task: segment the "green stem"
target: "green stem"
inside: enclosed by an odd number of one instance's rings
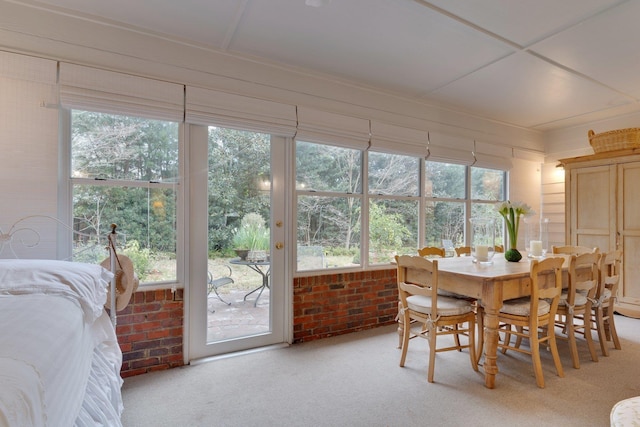
[[[509,208],[509,214],[510,218],[507,222],[508,229],[509,233],[510,243],[510,249],[516,249],[517,243],[517,235],[519,223],[519,218],[515,219],[515,213],[513,208]]]

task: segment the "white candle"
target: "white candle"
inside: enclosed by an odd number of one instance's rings
[[[488,261],[488,246],[484,245],[478,245],[475,247],[476,259],[481,262]]]
[[[542,256],[542,241],[537,240],[534,240],[530,241],[530,251],[533,257],[534,256]]]

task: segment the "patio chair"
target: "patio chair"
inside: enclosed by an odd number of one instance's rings
[[[208,299],[212,291],[213,291],[219,300],[227,305],[231,305],[231,303],[224,300],[219,293],[217,289],[222,286],[234,283],[234,280],[230,277],[232,274],[232,268],[228,265],[224,265],[228,270],[228,274],[214,279],[214,277],[211,272],[208,272],[207,293],[207,297]]]

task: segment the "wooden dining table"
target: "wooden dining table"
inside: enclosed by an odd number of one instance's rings
[[[497,315],[505,300],[526,296],[530,295],[530,260],[525,254],[520,262],[507,262],[502,254],[496,254],[493,258],[491,264],[481,264],[472,262],[472,257],[455,257],[438,259],[438,284],[439,288],[476,299],[484,307],[484,357],[483,368],[485,375],[485,386],[490,389],[494,388],[498,371],[497,361],[498,339],[498,328],[499,324]],[[549,256],[561,257],[565,259],[563,266],[565,278],[568,270],[569,259],[567,255],[554,255]]]

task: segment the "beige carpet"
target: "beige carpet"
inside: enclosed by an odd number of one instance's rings
[[[449,352],[437,354],[434,384],[426,382],[427,346],[426,340],[412,340],[405,368],[400,368],[395,327],[385,327],[282,348],[250,353],[185,367],[127,378],[123,387],[125,410],[122,420],[125,426],[496,426],[608,426],[611,407],[620,400],[640,394],[640,320],[615,316],[623,350],[611,349],[610,357],[601,357],[598,346],[599,363],[591,362],[584,341],[579,343],[581,366],[579,370],[571,368],[567,342],[559,343],[566,378],[556,377],[549,353],[543,350],[546,389],[537,389],[530,361],[525,355],[509,353],[498,357],[500,371],[495,389],[485,389],[482,368],[479,373],[472,371],[467,353]]]

